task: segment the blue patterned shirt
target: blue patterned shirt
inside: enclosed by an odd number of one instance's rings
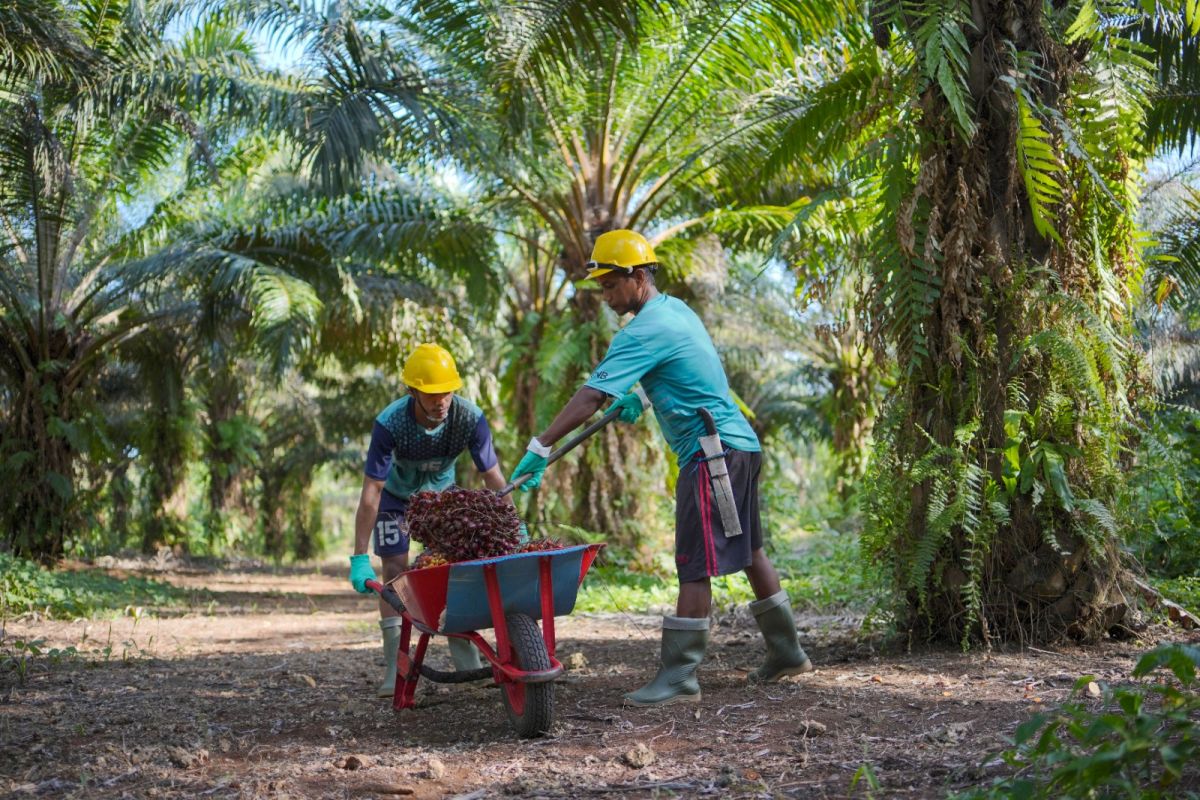
[[[453,485],[455,461],[464,450],[468,450],[479,472],[486,472],[498,463],[489,426],[481,408],[457,395],[453,396],[447,419],[435,429],[427,429],[417,421],[411,394],[392,403],[379,414],[375,421],[364,469],[365,474],[372,479],[385,481],[385,491],[401,500],[406,500],[413,494],[421,490],[442,491]]]

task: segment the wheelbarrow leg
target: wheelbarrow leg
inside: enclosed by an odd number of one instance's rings
[[[426,633],[421,633],[415,651],[410,659],[407,646],[401,648],[397,662],[398,666],[398,673],[395,693],[393,699],[393,708],[398,711],[415,707],[415,693],[420,674],[420,669],[430,636]],[[408,636],[402,636],[406,645]]]

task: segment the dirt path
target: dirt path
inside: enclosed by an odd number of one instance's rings
[[[886,797],[937,797],[987,779],[996,768],[979,765],[1029,713],[1065,699],[1078,675],[1089,673],[1111,681],[1125,678],[1144,643],[986,655],[941,651],[881,657],[827,620],[799,620],[818,671],[792,683],[750,689],[742,679],[757,663],[762,645],[749,619],[739,614],[719,619],[702,673],[704,704],[653,710],[623,709],[620,695],[651,675],[657,656],[657,617],[583,614],[558,619],[559,658],[576,666],[556,686],[557,722],[550,738],[521,742],[511,735],[496,688],[426,685],[420,708],[397,715],[372,693],[382,663],[373,600],[348,593],[341,575],[178,572],[166,577],[178,585],[208,588],[215,599],[181,616],[62,622],[8,622],[5,640],[43,638],[46,647],[75,648],[76,653],[29,662],[23,684],[11,658],[0,675],[0,796],[177,798],[545,797],[864,797],[865,782],[850,790],[855,773],[869,763]],[[435,667],[447,657],[442,639],[431,650]]]

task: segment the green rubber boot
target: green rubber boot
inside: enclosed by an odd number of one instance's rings
[[[397,666],[397,657],[403,619],[398,617],[387,617],[380,619],[379,624],[382,632],[385,663],[385,675],[377,690],[377,697],[392,697],[395,689]]]
[[[479,650],[469,640],[450,637],[447,642],[455,670],[461,672],[479,669],[483,666]]]
[[[645,686],[624,696],[625,703],[637,707],[659,706],[687,702],[700,702],[701,692],[695,671],[705,655],[709,630],[709,620],[664,616],[661,647],[661,665],[654,679]]]
[[[766,659],[762,666],[746,678],[751,682],[774,682],[785,676],[795,675],[812,671],[813,665],[799,644],[789,599],[785,591],[781,590],[772,596],[751,602],[750,607],[766,643]]]

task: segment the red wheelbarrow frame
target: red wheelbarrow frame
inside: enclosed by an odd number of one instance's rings
[[[415,707],[415,694],[418,681],[422,673],[434,680],[450,676],[422,667],[430,636],[439,635],[471,641],[490,664],[494,681],[505,691],[515,714],[523,713],[524,684],[551,682],[563,673],[563,665],[556,658],[555,612],[552,567],[553,554],[561,552],[552,550],[520,554],[524,558],[538,558],[538,564],[541,634],[550,662],[550,669],[532,671],[523,669],[514,663],[514,652],[497,572],[497,563],[482,563],[482,570],[492,628],[495,632],[496,645],[494,649],[477,631],[451,632],[440,630],[415,617],[403,603],[394,588],[372,580],[366,581],[366,586],[374,591],[399,612],[403,620],[397,658],[397,677],[392,707],[397,711]],[[580,573],[575,588],[579,586],[603,544],[588,545],[582,557]],[[410,653],[411,637],[414,627],[420,634],[415,649]],[[401,580],[423,570],[414,570],[403,574],[395,580]],[[445,569],[433,566],[430,570]]]

